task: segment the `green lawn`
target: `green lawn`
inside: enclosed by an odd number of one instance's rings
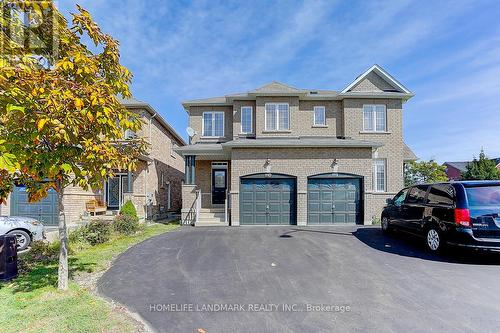
[[[38,266],[26,274],[22,275],[12,282],[0,284],[0,332],[128,332],[133,332],[136,328],[135,322],[121,312],[115,310],[108,304],[74,282],[70,282],[70,289],[66,292],[57,292],[57,262]],[[123,236],[93,247],[87,246],[71,247],[73,253],[70,257],[71,276],[104,270],[115,256],[123,252],[131,246],[153,236],[177,229],[177,225],[154,224],[132,236]]]

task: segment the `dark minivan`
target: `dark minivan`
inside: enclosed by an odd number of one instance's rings
[[[500,181],[454,181],[455,182],[418,185],[403,189],[392,199],[387,200],[387,205],[382,213],[381,220],[382,231],[387,232],[397,229],[416,234],[425,238],[428,249],[432,251],[437,251],[443,248],[446,244],[480,249],[500,251]]]

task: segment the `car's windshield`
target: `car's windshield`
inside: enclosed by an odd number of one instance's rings
[[[500,186],[483,186],[481,187],[466,187],[466,192],[468,200],[469,206],[500,206]]]

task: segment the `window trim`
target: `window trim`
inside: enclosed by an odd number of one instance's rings
[[[324,106],[314,106],[313,109],[314,116],[312,117],[314,118],[313,123],[314,126],[326,126],[326,107]],[[316,117],[316,109],[322,109],[323,113],[323,123],[318,123]]]
[[[388,127],[387,110],[387,106],[384,104],[363,104],[362,108],[363,126],[362,133],[388,133]],[[377,106],[383,106],[384,108],[384,115],[385,121],[383,130],[377,130],[376,109]],[[371,130],[367,129],[365,119],[365,107],[370,107],[373,109],[371,110],[372,116],[372,123],[371,125],[373,129]]]
[[[374,192],[380,193],[384,193],[387,192],[387,162],[385,158],[382,158],[378,159],[373,159],[372,162],[372,172],[373,182],[372,187]],[[376,162],[381,162],[383,163],[384,171],[384,177],[383,190],[378,190],[378,185],[377,171],[375,167],[377,165]]]
[[[243,134],[253,134],[254,130],[253,129],[253,106],[242,106],[240,109],[240,133]],[[252,131],[248,132],[243,131],[243,109],[249,109],[250,111],[250,126],[251,130]]]
[[[225,137],[225,112],[223,111],[206,111],[202,113],[202,137],[205,138],[220,138]],[[222,114],[222,120],[223,124],[222,129],[222,135],[220,136],[215,135],[215,114],[216,114],[218,113]],[[205,129],[204,127],[205,123],[204,118],[205,120],[205,114],[212,114],[212,135],[205,135]]]
[[[277,102],[279,103],[265,103],[264,107],[265,123],[265,132],[286,132],[290,131],[290,125],[291,121],[290,112],[290,107],[289,103],[281,103]],[[274,129],[268,129],[267,126],[267,105],[275,105],[276,107],[276,128]],[[287,105],[288,119],[288,124],[287,128],[281,129],[279,127],[279,110],[278,106],[281,105]]]

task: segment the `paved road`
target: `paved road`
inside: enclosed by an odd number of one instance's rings
[[[185,228],[153,238],[134,247],[121,256],[99,282],[99,291],[106,296],[124,304],[147,320],[153,328],[160,332],[197,332],[200,327],[209,333],[234,332],[370,332],[459,332],[464,331],[497,332],[500,327],[500,256],[454,251],[443,256],[429,255],[417,240],[405,235],[383,236],[378,228],[368,227],[344,226],[321,228],[273,227],[205,228]],[[208,307],[220,304],[233,305],[224,312],[211,312]],[[334,305],[328,309],[320,305]]]

